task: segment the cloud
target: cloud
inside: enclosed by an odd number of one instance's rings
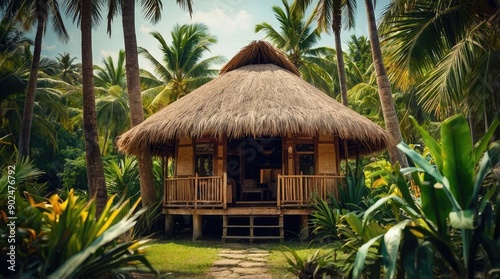
[[[106,58],[110,56],[112,57],[113,61],[117,61],[118,59],[118,53],[117,51],[113,51],[109,50],[100,49],[100,53],[104,59],[105,58]]]
[[[151,27],[146,26],[143,24],[142,23],[140,28],[141,29],[139,29],[141,33],[148,34],[152,32],[153,31]]]
[[[42,45],[42,49],[47,51],[51,51],[55,49],[56,49],[57,46],[55,45],[51,45],[44,43]]]
[[[236,13],[228,14],[226,11],[219,8],[215,8],[207,12],[199,11],[195,12],[192,18],[192,22],[198,22],[203,23],[212,28],[220,32],[229,33],[235,30],[250,30],[252,25],[251,24],[252,18],[254,17],[244,10],[240,10]]]

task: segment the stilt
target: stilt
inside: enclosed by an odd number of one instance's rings
[[[301,215],[300,218],[300,222],[301,226],[300,231],[300,240],[302,241],[306,240],[309,236],[308,216],[309,215]]]
[[[175,226],[174,219],[174,215],[166,214],[165,217],[165,233],[167,237],[174,237],[175,233]]]
[[[194,214],[193,213],[192,219],[193,218],[192,223],[193,221],[193,235],[192,237],[193,241],[198,240],[202,235],[202,215]]]

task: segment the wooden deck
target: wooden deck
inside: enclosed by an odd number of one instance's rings
[[[164,209],[202,209],[204,208],[225,210],[233,206],[233,186],[228,186],[226,175],[220,176],[199,177],[199,176],[183,178],[170,178],[165,180],[165,188],[163,202]],[[276,200],[256,203],[262,207],[277,208],[275,209],[288,208],[302,208],[310,206],[314,195],[317,195],[325,200],[329,195],[338,196],[338,188],[342,184],[343,176],[320,175],[278,175]],[[248,202],[248,207],[255,207],[256,202]],[[237,207],[242,207],[245,201],[241,201],[237,203]]]
[[[191,215],[193,220],[193,241],[202,236],[202,216],[215,215],[222,216],[224,222],[222,240],[231,239],[248,239],[252,241],[256,239],[278,239],[283,240],[283,215],[300,215],[301,235],[305,240],[308,234],[308,217],[312,212],[312,198],[316,195],[324,199],[331,195],[336,196],[344,178],[343,176],[320,175],[277,175],[276,199],[265,201],[234,201],[235,192],[233,194],[234,185],[228,185],[226,175],[221,176],[174,178],[166,179],[164,192],[162,213],[165,214],[165,225],[167,233],[173,229],[173,215]],[[248,235],[243,236],[237,235],[230,235],[233,229],[249,228]],[[277,220],[275,224],[259,224],[259,219],[270,218]],[[276,231],[277,235],[258,235],[259,231]],[[242,220],[249,220],[244,224],[232,224],[231,220]]]

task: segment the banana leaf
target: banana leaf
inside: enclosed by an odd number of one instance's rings
[[[475,169],[475,161],[472,140],[470,134],[470,130],[467,121],[463,115],[455,115],[442,122],[441,129],[441,141],[443,164],[441,171],[444,176],[448,179],[450,192],[461,207],[465,209],[468,205],[474,191]]]

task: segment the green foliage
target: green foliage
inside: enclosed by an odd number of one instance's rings
[[[332,256],[328,253],[320,254],[321,250],[316,250],[313,254],[311,250],[305,259],[299,256],[297,252],[287,247],[284,247],[284,251],[281,251],[286,259],[289,266],[288,270],[295,275],[300,279],[319,278],[326,275],[326,271],[329,266],[332,265],[332,261],[328,259]],[[290,257],[286,255],[290,253]]]
[[[377,188],[367,188],[365,185],[365,177],[363,171],[357,176],[351,172],[346,175],[346,187],[340,190],[339,199],[332,197],[329,198],[328,202],[317,198],[314,204],[314,211],[312,214],[312,222],[314,226],[314,232],[315,238],[322,241],[332,242],[327,246],[332,246],[334,250],[333,261],[338,268],[346,277],[354,264],[358,248],[371,239],[387,231],[384,227],[379,224],[379,221],[385,223],[384,219],[389,219],[393,215],[392,208],[388,206],[385,210],[378,212],[377,217],[364,226],[361,217],[364,211],[373,204],[380,203],[379,200],[384,200],[387,195],[387,191],[388,187],[380,186]],[[379,264],[376,253],[372,250],[368,250],[364,260],[370,263],[372,270],[375,264]],[[341,261],[335,261],[336,255],[340,251],[348,255]],[[367,274],[373,273],[374,271],[367,269],[363,271]]]
[[[130,199],[132,202],[138,200],[141,196],[138,164],[136,158],[131,156],[125,156],[121,158],[117,156],[113,156],[104,161],[104,168],[108,193],[110,195],[115,195],[121,199]],[[134,229],[134,234],[140,236],[149,235],[161,230],[159,222],[161,214],[161,208],[162,202],[159,202],[146,209],[146,210],[138,219]],[[156,179],[154,185],[158,199],[161,201],[163,187],[162,182],[163,173],[161,163],[157,160],[153,160],[153,175]]]
[[[68,158],[64,164],[64,170],[60,176],[62,180],[62,186],[67,189],[71,189],[71,188],[84,190],[88,190],[86,162],[85,159],[85,155],[82,151],[76,158]]]
[[[140,195],[139,170],[137,161],[134,157],[126,156],[122,159],[113,160],[113,159],[105,161],[105,166],[104,168],[108,193],[111,195],[115,195],[137,199]]]
[[[81,278],[85,277],[102,278],[114,274],[124,273],[142,268],[139,263],[153,271],[153,269],[143,254],[144,244],[149,240],[120,240],[124,234],[129,233],[145,209],[136,211],[139,201],[128,207],[129,199],[113,206],[113,196],[109,199],[101,215],[96,217],[95,201],[88,201],[80,198],[70,191],[66,200],[62,200],[57,194],[44,198],[34,196],[27,194],[27,201],[19,197],[17,208],[19,213],[17,221],[16,242],[16,253],[18,257],[16,273],[4,274],[12,278]],[[2,236],[6,233],[7,225],[2,218],[0,229]],[[11,272],[5,269],[1,272]]]
[[[16,187],[16,192],[31,191],[34,193],[44,194],[46,187],[44,184],[37,184],[36,181],[43,173],[43,172],[36,168],[31,160],[26,158],[22,159],[17,159],[16,163],[10,164],[0,165],[0,168],[2,168],[2,175],[0,178],[0,200],[7,200],[7,189],[9,185]],[[13,173],[9,173],[9,165],[13,171]],[[11,185],[9,181],[14,181],[16,185]]]
[[[438,276],[451,276],[457,278],[472,278],[479,272],[484,274],[495,273],[499,266],[498,259],[500,248],[498,230],[500,226],[499,218],[500,210],[498,206],[498,179],[489,180],[485,179],[491,171],[500,162],[500,143],[496,142],[488,146],[488,142],[499,124],[498,120],[493,123],[483,139],[473,146],[467,122],[463,116],[457,115],[444,121],[441,128],[441,144],[432,138],[424,129],[416,125],[432,155],[433,165],[429,163],[429,158],[424,157],[403,143],[397,146],[409,156],[416,166],[402,169],[395,165],[392,172],[385,173],[389,182],[397,186],[398,191],[379,200],[365,212],[363,220],[363,229],[373,222],[373,215],[386,203],[396,207],[401,212],[388,228],[387,232],[375,236],[368,240],[359,248],[353,270],[353,278],[359,278],[365,265],[364,261],[369,248],[374,244],[377,248],[377,252],[381,257],[386,278],[405,275],[414,278],[426,278]],[[409,190],[411,182],[418,187],[420,195],[417,199]],[[409,182],[405,179],[405,175],[411,175],[413,180]]]
[[[158,60],[145,48],[139,48],[139,53],[151,63],[154,69],[154,74],[144,70],[141,71],[141,81],[149,86],[142,92],[143,102],[148,113],[151,114],[166,105],[182,97],[217,76],[218,70],[212,69],[213,66],[220,64],[224,61],[223,57],[219,56],[204,58],[206,51],[210,51],[210,47],[216,42],[216,38],[208,32],[208,27],[200,23],[185,25],[175,25],[171,33],[172,40],[170,45],[159,32],[152,32],[151,35],[158,41],[160,50],[162,54],[162,58]]]

